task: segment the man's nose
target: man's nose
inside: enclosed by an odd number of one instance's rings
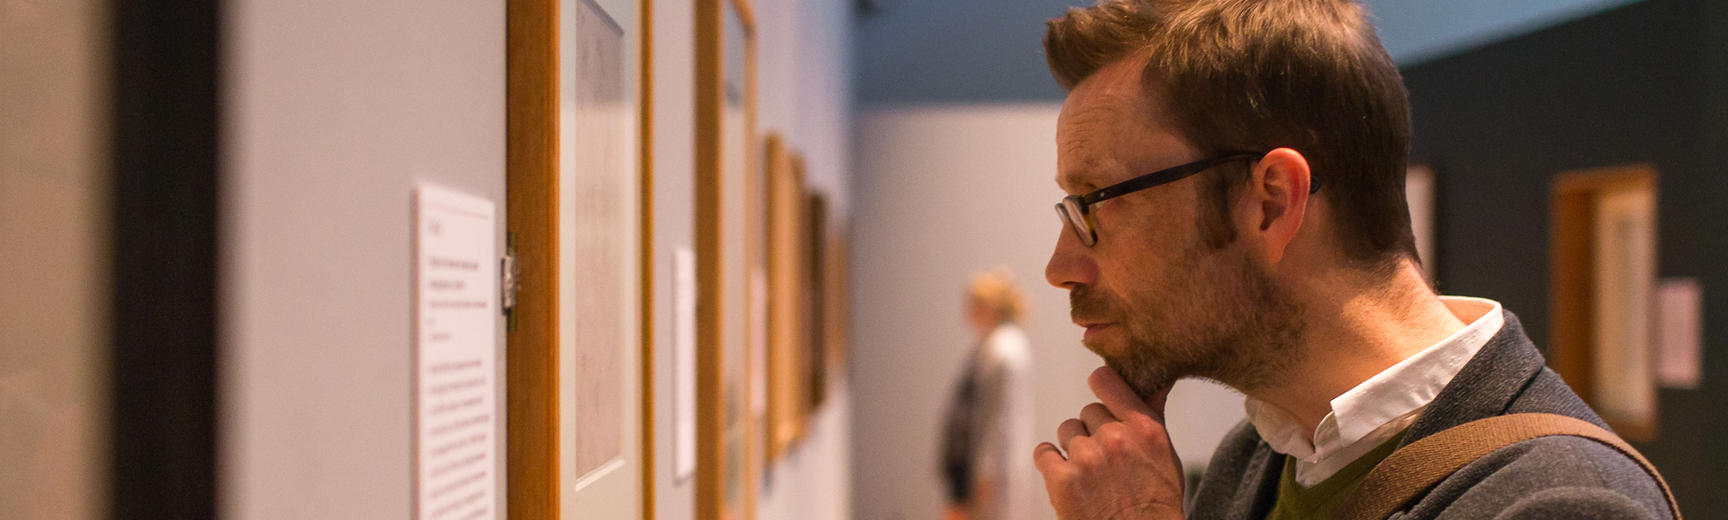
[[[1047,282],[1053,286],[1064,289],[1071,289],[1075,287],[1094,283],[1096,279],[1096,267],[1088,256],[1089,251],[1081,245],[1078,237],[1074,236],[1073,231],[1064,227],[1058,233],[1058,238],[1051,256],[1047,264],[1045,273]]]

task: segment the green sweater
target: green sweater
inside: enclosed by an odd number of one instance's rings
[[[1336,518],[1339,509],[1345,500],[1361,484],[1372,469],[1398,447],[1405,433],[1400,432],[1321,482],[1312,487],[1304,488],[1295,481],[1296,460],[1286,455],[1275,504],[1267,516],[1268,520],[1327,519]]]

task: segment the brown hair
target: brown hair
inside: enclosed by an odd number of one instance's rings
[[[1381,46],[1360,5],[1348,0],[1102,0],[1090,8],[1070,8],[1064,16],[1048,21],[1044,44],[1049,66],[1058,83],[1069,90],[1101,68],[1124,58],[1145,59],[1143,78],[1147,91],[1161,93],[1165,110],[1180,135],[1209,156],[1236,151],[1262,151],[1285,146],[1303,153],[1337,216],[1336,231],[1348,257],[1374,267],[1387,268],[1397,257],[1417,258],[1403,189],[1411,130],[1408,97],[1399,72]],[[1227,210],[1232,190],[1246,180],[1245,168],[1231,177],[1210,175],[1210,222],[1202,224],[1215,248],[1236,238]]]

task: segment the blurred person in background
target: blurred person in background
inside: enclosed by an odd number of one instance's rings
[[[1403,189],[1411,129],[1408,93],[1359,4],[1346,0],[1106,0],[1050,21],[1044,44],[1051,71],[1068,93],[1057,121],[1057,184],[1069,195],[1055,207],[1064,224],[1046,269],[1047,282],[1069,291],[1072,320],[1085,329],[1082,343],[1106,361],[1087,381],[1099,399],[1056,427],[1057,442],[1038,444],[1031,453],[1052,504],[1063,519],[1234,518],[1337,518],[1376,465],[1400,448],[1465,424],[1515,413],[1606,429],[1604,422],[1549,368],[1515,316],[1490,299],[1438,297],[1421,274]],[[1657,478],[1625,451],[1575,435],[1551,435],[1500,446],[1397,503],[1406,518],[1667,518],[1672,506]],[[1245,393],[1247,418],[1217,447],[1192,503],[1184,505],[1181,467],[1167,435],[1164,410],[1170,387],[1183,377],[1213,379]]]
[[[947,490],[948,507],[946,513],[947,520],[1017,520],[1027,518],[1036,501],[1037,482],[1033,467],[1025,462],[1023,449],[1034,440],[1033,405],[1029,343],[1019,325],[1026,313],[1025,297],[1005,269],[999,269],[975,275],[969,285],[966,300],[966,321],[976,335],[945,415],[941,470]]]

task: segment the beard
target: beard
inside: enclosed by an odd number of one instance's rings
[[[1070,290],[1071,312],[1076,321],[1109,317],[1127,334],[1127,342],[1114,348],[1101,344],[1085,344],[1146,400],[1184,378],[1211,379],[1245,392],[1276,384],[1303,355],[1297,346],[1303,331],[1303,308],[1240,248],[1222,248],[1201,253],[1191,249],[1172,270],[1169,287],[1121,297],[1087,285]]]

